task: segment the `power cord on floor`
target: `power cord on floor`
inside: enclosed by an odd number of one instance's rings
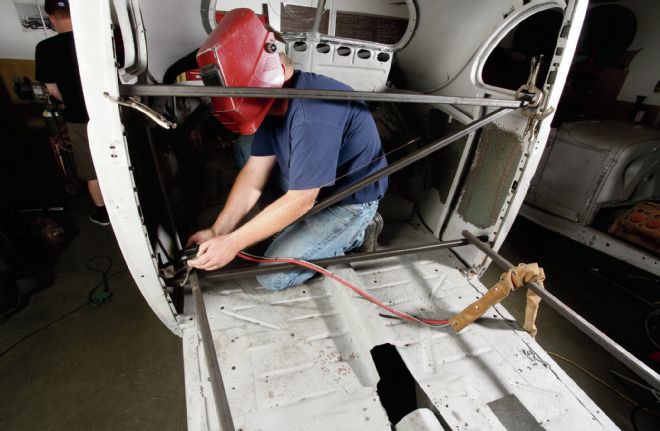
[[[99,305],[107,301],[112,295],[109,286],[109,280],[118,275],[127,272],[127,269],[123,269],[110,274],[109,273],[113,263],[112,259],[108,256],[102,255],[91,257],[86,263],[86,268],[101,275],[101,281],[94,286],[88,293],[86,302],[65,313],[22,337],[0,353],[0,359],[13,349],[34,335],[62,320],[70,316],[89,305]],[[104,260],[108,263],[103,268],[99,268],[91,264],[97,260]],[[100,287],[102,291],[97,292]]]
[[[548,351],[547,353],[552,356],[570,364],[589,376],[623,399],[631,403],[634,407],[630,417],[634,429],[637,430],[635,418],[638,411],[642,410],[656,417],[660,418],[660,414],[654,411],[649,409],[640,403],[624,394],[602,379],[598,377],[588,370],[576,362],[572,360],[554,352]]]
[[[108,279],[108,274],[112,266],[113,262],[109,256],[103,255],[99,255],[91,258],[86,262],[86,267],[91,271],[99,273],[101,277],[101,282],[96,285],[88,294],[88,303],[91,305],[99,305],[108,300],[113,295],[109,288]],[[105,267],[99,268],[91,264],[98,260],[104,260],[106,263]],[[96,291],[102,287],[102,291]]]

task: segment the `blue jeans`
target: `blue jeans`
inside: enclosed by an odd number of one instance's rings
[[[286,257],[311,260],[341,255],[360,246],[364,240],[365,231],[369,223],[375,215],[378,207],[378,200],[362,204],[341,204],[332,206],[286,228],[273,242],[268,248],[265,254],[269,257]],[[313,276],[314,272],[310,270],[303,269],[286,272],[275,273],[256,277],[261,285],[270,290],[280,291],[302,283]]]

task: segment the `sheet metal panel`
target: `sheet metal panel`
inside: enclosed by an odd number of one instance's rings
[[[376,392],[378,377],[369,352],[375,346],[387,343],[394,345],[418,384],[418,404],[439,413],[451,429],[505,429],[499,417],[488,405],[514,395],[539,425],[546,429],[617,429],[614,425],[527,333],[511,322],[512,316],[499,306],[488,312],[485,323],[472,325],[458,335],[449,329],[430,328],[381,317],[381,309],[357,296],[353,292],[329,279],[318,278],[310,283],[283,292],[271,293],[259,287],[252,278],[204,286],[208,314],[236,428],[261,429],[389,429],[389,421]],[[485,292],[484,286],[463,274],[464,267],[451,252],[444,250],[371,262],[354,263],[352,267],[333,267],[334,272],[366,289],[380,300],[401,310],[425,317],[450,317]]]

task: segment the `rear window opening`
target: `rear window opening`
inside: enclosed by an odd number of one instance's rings
[[[355,6],[346,2],[336,2],[332,8],[324,11],[319,30],[321,34],[362,41],[386,44],[396,44],[405,36],[408,25],[408,9],[405,2],[393,2],[384,10],[385,14],[380,14],[365,12],[365,5]],[[280,10],[281,32],[303,33],[312,31],[316,14],[316,7],[287,4],[282,3]],[[330,14],[334,15],[334,28],[330,28]],[[357,10],[345,10],[346,5]]]
[[[505,36],[489,56],[482,70],[482,82],[487,85],[516,91],[521,85],[526,84],[530,71],[531,58],[543,56],[542,62],[536,84],[539,88],[545,82],[555,48],[563,17],[561,12],[557,10],[547,10],[535,14],[522,22]]]
[[[567,83],[553,123],[557,125],[562,123],[590,119],[608,118],[614,112],[619,112],[617,100],[629,72],[629,67],[640,51],[630,48],[637,34],[637,18],[631,10],[623,6],[610,4],[595,6],[587,11],[583,27],[572,65],[567,78]]]
[[[408,18],[375,15],[344,11],[336,13],[336,25],[335,36],[385,44],[395,44],[403,38],[408,25]]]
[[[280,10],[281,28],[281,32],[286,32],[303,33],[312,31],[316,14],[316,7],[299,6],[290,4],[286,4],[282,2]],[[329,26],[329,18],[330,14],[328,10],[325,10],[320,24],[319,32],[327,35]]]

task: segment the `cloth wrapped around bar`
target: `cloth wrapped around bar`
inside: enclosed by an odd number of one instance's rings
[[[538,282],[542,287],[545,276],[543,269],[539,267],[537,263],[520,264],[515,268],[504,273],[500,276],[500,280],[487,291],[485,295],[467,307],[449,320],[451,326],[457,333],[476,320],[486,312],[488,308],[498,303],[503,299],[508,296],[511,291],[517,289],[530,282]],[[525,314],[525,318],[524,329],[535,337],[537,330],[534,323],[536,318],[540,298],[529,289],[527,296],[527,308]]]

